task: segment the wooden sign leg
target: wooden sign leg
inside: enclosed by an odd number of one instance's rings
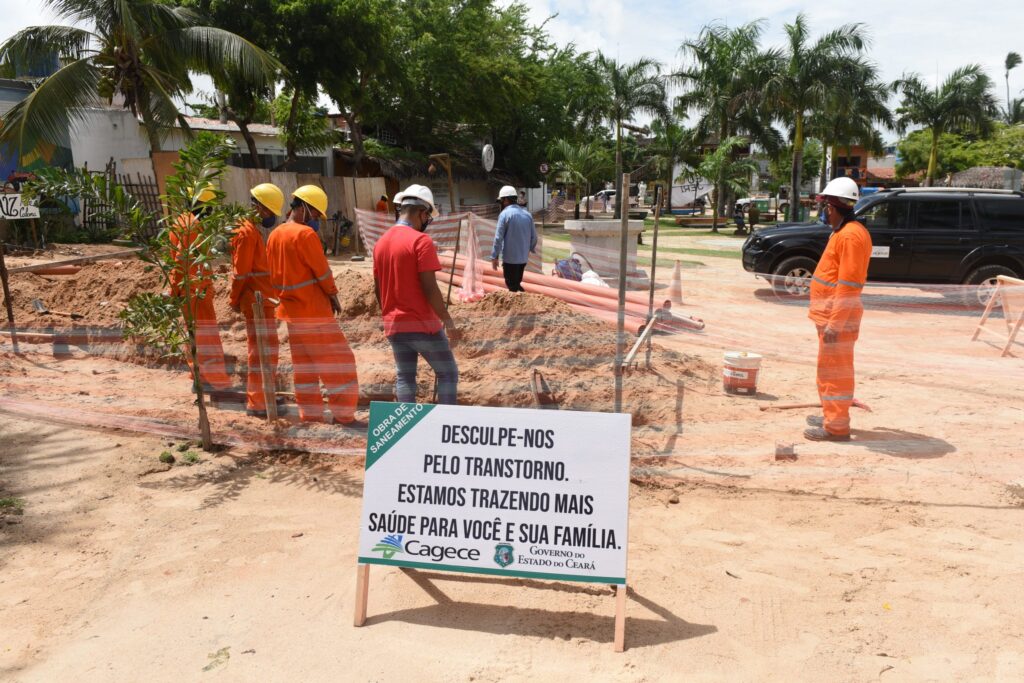
[[[359,564],[357,567],[357,581],[355,603],[354,626],[358,627],[363,626],[366,620],[368,600],[368,584],[370,565],[366,564]]]
[[[977,340],[981,331],[989,317],[1001,292],[1000,291],[1002,282],[998,282],[986,306],[981,319],[978,324],[972,337],[971,341]]]
[[[627,585],[617,585],[616,598],[615,630],[614,641],[614,651],[620,653],[625,651],[625,621]]]

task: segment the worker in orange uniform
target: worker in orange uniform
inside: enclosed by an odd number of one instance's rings
[[[266,323],[262,331],[267,348],[269,369],[272,377],[276,376],[279,347],[275,316],[276,291],[272,288],[266,246],[260,229],[249,219],[244,219],[237,227],[231,242],[232,278],[229,302],[231,309],[244,315],[247,329],[247,368],[246,411],[248,415],[265,418],[267,409],[263,389],[254,307],[257,291],[263,296],[263,316]],[[273,229],[284,205],[284,194],[275,184],[264,183],[253,187],[250,191],[252,205],[261,220],[263,229]],[[276,387],[276,380],[270,383]]]
[[[188,253],[199,232],[199,223],[208,203],[216,199],[215,188],[208,184],[198,193],[196,209],[181,214],[177,219],[169,236],[172,257],[179,265],[170,271],[171,296],[184,298],[185,314],[194,320],[196,343],[195,359],[199,368],[199,377],[205,391],[210,393],[211,399],[226,398],[231,392],[231,382],[226,372],[224,356],[214,304],[214,291],[210,265],[195,263],[195,257]]]
[[[293,366],[295,394],[301,420],[305,422],[334,422],[353,427],[365,427],[365,422],[357,422],[355,416],[358,399],[358,384],[354,354],[333,315],[341,312],[336,285],[318,236],[309,226],[314,220],[326,217],[328,198],[318,186],[306,185],[295,190],[288,221],[275,229],[268,239],[267,248],[272,284],[281,299],[275,315],[287,323]],[[322,382],[331,411],[330,419],[325,417],[320,387]]]
[[[375,208],[376,212],[381,213],[387,214],[389,211],[388,199],[386,195],[381,195],[380,199],[377,202]]]
[[[866,282],[872,247],[870,235],[864,225],[854,219],[854,206],[859,197],[859,188],[851,178],[841,177],[829,182],[817,199],[823,203],[824,219],[833,231],[813,275],[810,287],[810,317],[817,327],[819,346],[817,370],[817,385],[824,416],[808,416],[805,438],[816,441],[848,441],[850,437],[850,410],[854,397],[854,345],[858,338],[863,311],[861,293]]]

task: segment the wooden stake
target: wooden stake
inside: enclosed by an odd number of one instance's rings
[[[8,272],[5,261],[5,248],[1,239],[0,242],[0,281],[2,281],[2,288],[7,316],[9,330],[11,337],[13,349],[15,354],[19,353],[15,326],[15,322],[8,278]]]
[[[461,237],[462,220],[458,222],[457,237],[454,249],[451,271],[451,274],[454,278],[456,267],[456,263],[459,252]],[[446,308],[450,306],[451,302],[452,282],[453,278],[449,280],[447,291],[446,304]],[[471,230],[468,237],[473,238],[473,233]]]
[[[614,639],[614,651],[620,653],[625,651],[625,627],[627,588],[625,584],[617,585],[616,598],[615,630]]]
[[[622,412],[623,378],[622,362],[625,349],[625,328],[626,275],[628,239],[628,223],[629,207],[628,196],[624,204],[619,200],[621,230],[619,262],[619,283],[617,321],[616,353],[614,369],[615,386],[614,395],[614,412],[618,413]],[[622,189],[616,200],[621,199],[622,193],[628,194],[630,179],[630,173],[622,173]]]
[[[264,300],[261,292],[256,291],[255,296],[255,302],[253,306],[253,313],[260,367],[262,390],[265,402],[265,407],[268,423],[277,420],[277,408],[274,387],[276,382],[270,367],[269,353],[267,348],[266,331],[266,320],[264,312]]]
[[[652,247],[652,257],[649,293],[648,318],[653,324],[654,306],[654,298],[656,281],[658,241],[659,233],[661,210],[661,204],[659,194],[660,187],[655,186],[655,214],[654,231]],[[647,367],[651,368],[652,341],[649,337],[647,342],[645,358]]]
[[[8,272],[12,274],[24,272],[33,272],[38,269],[60,266],[78,265],[102,260],[135,255],[142,251],[142,247],[130,249],[90,256],[80,257],[60,261],[50,262],[19,267],[10,269]]]
[[[357,581],[355,601],[354,626],[359,627],[364,625],[367,617],[368,595],[368,584],[370,564],[357,564]]]

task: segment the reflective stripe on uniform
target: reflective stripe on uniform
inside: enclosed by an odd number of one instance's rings
[[[355,382],[350,382],[331,389],[326,389],[324,392],[325,395],[329,396],[342,393],[349,390],[352,385],[357,383]]]
[[[320,386],[319,381],[315,382],[309,383],[295,383],[294,387],[297,391],[301,389],[319,390]]]
[[[836,396],[822,396],[820,400],[827,401],[852,401],[854,397],[853,395],[838,395]]]
[[[840,279],[838,283],[846,286],[858,288],[864,288],[864,283],[858,283]]]
[[[812,280],[826,286],[831,287],[836,287],[836,283],[832,283],[822,279],[816,276],[812,276]]]
[[[267,272],[252,272],[242,275],[234,275],[235,280],[240,280],[253,277],[269,277],[271,273]]]
[[[329,269],[323,275],[315,279],[308,280],[294,285],[275,285],[275,288],[281,291],[290,291],[298,289],[318,283],[330,277],[331,275],[331,270]]]

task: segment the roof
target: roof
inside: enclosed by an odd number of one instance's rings
[[[225,132],[240,132],[238,125],[231,121],[223,122],[217,119],[213,119],[198,117],[185,116],[184,118],[190,127],[197,130],[203,130]],[[254,123],[247,126],[251,134],[258,135],[262,135],[274,137],[279,136],[279,130],[275,125]]]

